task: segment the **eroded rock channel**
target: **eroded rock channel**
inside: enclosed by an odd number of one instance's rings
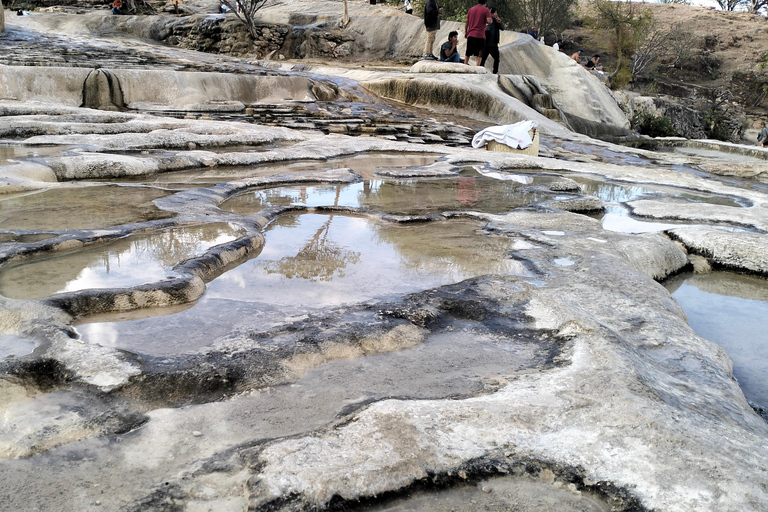
[[[215,99],[197,97],[158,107],[126,86],[123,111],[94,110],[70,103],[68,93],[42,104],[39,96],[2,100],[0,124],[0,510],[244,511],[349,510],[527,510],[639,511],[648,510],[759,510],[768,507],[768,425],[757,412],[765,414],[764,354],[758,336],[748,343],[700,329],[680,290],[700,302],[690,289],[740,289],[747,299],[766,300],[767,192],[759,180],[762,161],[744,159],[739,173],[728,172],[734,158],[712,151],[651,152],[603,142],[542,122],[540,157],[472,149],[465,138],[484,117],[473,119],[387,102],[374,96],[387,80],[409,80],[402,71],[374,72],[359,79],[380,81],[365,94],[344,69],[286,69],[250,61],[253,77],[217,77],[239,62],[207,56],[206,80],[268,80],[270,98]],[[352,120],[382,104],[400,127],[384,129]],[[199,78],[168,71],[161,79],[193,88]],[[62,67],[51,73],[74,83],[89,73]],[[172,64],[186,54],[165,47],[156,59]],[[523,106],[492,92],[505,109],[529,115]],[[141,75],[117,70],[116,75],[135,88]],[[431,77],[433,87],[460,87],[455,81]],[[405,127],[407,119],[432,127],[430,133]],[[487,79],[480,74],[461,86],[478,87]],[[152,46],[137,55],[147,65]]]

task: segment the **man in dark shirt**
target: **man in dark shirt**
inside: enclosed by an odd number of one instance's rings
[[[443,43],[440,50],[440,61],[460,63],[461,61],[460,55],[457,49],[458,41],[458,31],[451,31],[449,34],[449,38],[447,42]]]
[[[585,67],[590,70],[603,71],[603,66],[599,65],[599,61],[600,57],[597,53],[590,59],[592,60],[588,61]]]
[[[468,65],[469,57],[476,56],[476,65],[480,65],[485,44],[485,32],[486,24],[492,21],[490,10],[485,6],[486,0],[477,0],[477,5],[468,10],[465,26],[465,36],[467,39],[467,48],[464,63]]]
[[[498,14],[497,9],[494,7],[490,9],[492,17],[492,22],[486,26],[486,30],[485,47],[480,65],[484,66],[488,56],[492,56],[494,60],[493,69],[493,74],[498,74],[500,59],[498,47],[500,38],[500,31],[504,29],[503,25]]]
[[[424,58],[430,60],[436,60],[432,52],[436,34],[440,27],[440,13],[442,13],[442,8],[438,5],[436,0],[427,0],[425,5],[424,18],[424,22],[427,34],[427,38],[425,46],[425,51]]]

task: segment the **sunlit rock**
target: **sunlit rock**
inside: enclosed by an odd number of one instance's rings
[[[414,73],[454,73],[477,74],[486,74],[489,72],[483,67],[458,63],[434,61],[420,60],[411,67],[409,72]]]

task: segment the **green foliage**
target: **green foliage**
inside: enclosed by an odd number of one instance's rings
[[[728,141],[731,139],[730,128],[726,122],[726,117],[717,109],[713,108],[705,113],[705,121],[706,125],[705,129],[708,138],[724,141]]]
[[[517,0],[514,4],[508,2],[512,5],[516,5],[519,12],[519,22],[522,26],[516,28],[525,29],[535,26],[539,27],[539,34],[546,35],[552,33],[560,33],[571,25],[575,16],[574,10],[577,5],[577,0]]]
[[[490,8],[497,7],[500,16],[507,29],[516,29],[520,28],[521,12],[517,2],[510,0],[489,0],[486,5]],[[469,9],[477,4],[477,0],[438,0],[438,4],[444,9],[440,19],[447,20],[464,22]],[[422,1],[420,13],[423,15],[424,4]]]
[[[645,112],[634,115],[631,124],[632,128],[639,131],[641,134],[656,137],[677,136],[678,134],[669,117],[665,116],[655,116]]]
[[[641,4],[627,0],[622,1],[602,0],[592,0],[589,4],[588,13],[585,19],[585,25],[592,31],[592,37],[598,45],[607,43],[609,51],[617,56],[616,75],[624,73],[624,77],[619,79],[616,83],[631,81],[632,73],[632,58],[647,38],[654,28],[653,15],[649,8],[645,7]],[[626,78],[626,69],[629,69],[629,79]]]
[[[574,8],[577,4],[577,0],[488,0],[487,7],[496,7],[507,30],[517,30],[526,32],[533,26],[538,26],[540,34],[544,35],[559,32],[570,26],[574,17]],[[477,4],[477,0],[438,0],[438,4],[444,9],[440,19],[445,20],[464,22],[469,9]],[[414,8],[414,15],[423,17],[425,0],[418,0],[413,2]]]
[[[615,90],[621,89],[627,86],[632,80],[633,76],[631,68],[627,66],[617,68],[610,78],[610,87]]]

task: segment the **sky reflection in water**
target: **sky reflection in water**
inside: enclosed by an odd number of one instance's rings
[[[690,325],[697,334],[720,345],[733,360],[735,376],[748,400],[768,409],[768,322],[768,280],[756,277],[723,272],[714,272],[710,274],[681,276],[665,284],[687,315]]]
[[[119,288],[160,281],[172,275],[171,268],[181,261],[202,254],[211,247],[233,240],[244,234],[224,224],[177,228],[149,235],[131,236],[109,243],[59,255],[42,258],[6,268],[0,271],[0,293],[6,297],[26,299],[47,297],[56,293],[95,288]]]
[[[269,329],[323,308],[391,298],[489,273],[529,274],[522,264],[504,257],[514,241],[506,237],[488,236],[479,231],[483,223],[464,219],[424,223],[393,224],[362,217],[339,215],[302,214],[283,216],[266,231],[266,243],[260,255],[227,272],[210,283],[204,296],[190,309],[163,317],[141,318],[118,322],[113,318],[97,318],[98,322],[78,326],[78,331],[89,341],[144,353],[162,354],[193,350],[224,340],[238,332]]]

